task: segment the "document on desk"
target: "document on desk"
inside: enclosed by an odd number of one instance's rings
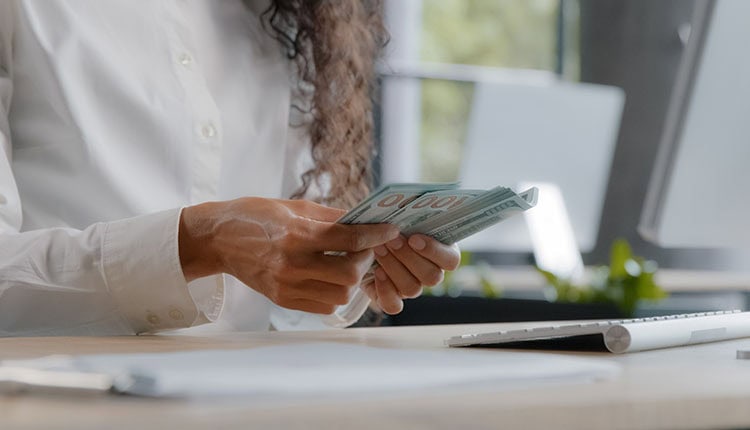
[[[68,372],[109,376],[112,381],[111,391],[151,397],[187,397],[252,396],[266,398],[316,397],[398,393],[427,393],[437,387],[510,389],[546,383],[583,382],[614,378],[620,371],[618,364],[607,360],[560,355],[491,350],[415,350],[391,349],[335,343],[308,343],[237,350],[208,350],[166,353],[120,354],[45,357],[39,359],[4,361],[0,368],[31,369],[57,373]]]

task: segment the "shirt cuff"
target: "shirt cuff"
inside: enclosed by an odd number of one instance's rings
[[[188,283],[189,292],[199,311],[199,317],[194,325],[211,322],[215,322],[219,317],[223,309],[225,294],[224,275],[214,275],[212,276],[197,279]]]
[[[107,223],[102,242],[102,269],[105,282],[110,293],[117,302],[120,310],[137,333],[185,327],[204,322],[205,318],[192,298],[182,271],[179,257],[178,236],[181,208]]]
[[[349,303],[346,305],[339,306],[334,314],[328,315],[315,314],[311,313],[283,308],[274,304],[270,314],[272,327],[279,331],[290,331],[323,330],[337,328],[344,328],[350,326],[358,321],[366,311],[370,303],[369,298],[360,287],[356,291]]]

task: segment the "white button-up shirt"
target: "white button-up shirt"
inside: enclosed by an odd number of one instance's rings
[[[290,127],[291,69],[279,43],[265,32],[258,17],[268,2],[243,2],[239,0],[106,0],[0,0],[0,335],[121,334],[185,327],[216,319],[201,330],[243,330],[296,327],[322,327],[319,317],[282,309],[230,276],[214,276],[186,284],[179,261],[177,236],[180,208],[186,205],[245,196],[288,197],[300,186],[300,174],[311,166],[309,143],[303,129]]]

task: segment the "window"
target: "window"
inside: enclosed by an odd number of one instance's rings
[[[577,22],[577,1],[553,0],[427,0],[391,1],[386,5],[394,44],[386,69],[386,76],[392,72],[399,75],[399,82],[386,84],[399,87],[396,100],[385,98],[384,107],[401,111],[394,116],[399,124],[386,124],[402,130],[389,136],[385,144],[393,144],[401,152],[415,143],[395,138],[417,139],[418,147],[412,149],[411,163],[396,162],[395,166],[382,165],[385,180],[453,181],[457,179],[475,82],[485,76],[519,69],[519,73],[532,70],[561,74],[569,79],[578,79]],[[411,97],[411,103],[402,103]],[[405,77],[413,82],[404,82]]]

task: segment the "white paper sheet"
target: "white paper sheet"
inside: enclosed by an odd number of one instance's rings
[[[306,343],[237,350],[210,350],[168,353],[93,355],[70,357],[52,357],[30,360],[4,361],[3,366],[29,367],[56,370],[69,370],[134,376],[138,382],[124,390],[132,394],[160,397],[250,396],[275,397],[318,396],[377,393],[427,391],[438,386],[506,388],[553,382],[585,382],[616,377],[620,369],[616,363],[602,359],[576,357],[561,355],[492,350],[447,349],[443,350],[416,350],[390,349],[335,343]]]

